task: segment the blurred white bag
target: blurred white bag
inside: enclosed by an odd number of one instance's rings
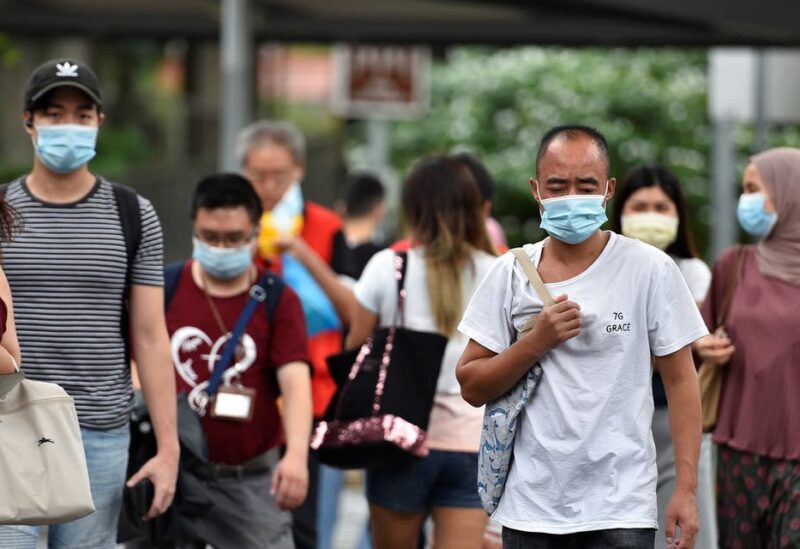
[[[20,372],[0,376],[0,524],[24,524],[29,525],[54,524],[74,520],[92,513],[95,509],[91,495],[88,474],[77,415],[72,400],[61,387],[55,384],[29,380]]]

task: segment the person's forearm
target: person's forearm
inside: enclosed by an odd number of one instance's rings
[[[286,454],[305,461],[307,457],[311,434],[312,418],[312,412],[310,382],[309,377],[302,380],[295,380],[288,386],[282,389],[284,403],[283,418],[283,424],[286,441]],[[308,368],[304,363],[299,367]]]
[[[329,298],[345,326],[349,326],[352,321],[353,308],[357,303],[352,290],[340,281],[334,270],[318,256],[313,250],[306,248],[299,248],[293,252],[296,257],[308,270]]]
[[[696,375],[693,370],[686,375],[675,381],[666,381],[662,375],[667,393],[669,420],[674,450],[676,474],[676,490],[695,492],[697,485],[697,472],[699,457],[701,437],[701,413],[699,385]]]
[[[177,431],[175,375],[172,367],[166,332],[162,336],[154,335],[138,337],[134,347],[134,354],[142,390],[151,419],[157,443],[159,453],[173,454],[177,456],[179,452]]]
[[[455,372],[461,387],[462,397],[470,404],[477,407],[502,395],[514,386],[540,358],[544,354],[535,350],[529,342],[519,340],[505,351],[490,358],[481,358],[460,364]]]

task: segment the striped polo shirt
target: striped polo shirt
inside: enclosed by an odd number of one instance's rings
[[[130,368],[126,360],[126,342],[120,333],[127,265],[126,248],[112,184],[99,177],[89,193],[77,202],[66,204],[45,203],[31,194],[23,177],[7,185],[6,199],[22,217],[22,229],[13,241],[3,246],[3,267],[11,287],[17,331],[22,353],[22,368],[28,378],[57,383],[74,399],[81,426],[94,429],[110,429],[127,424],[131,406]],[[142,227],[140,246],[131,271],[131,284],[163,286],[163,240],[159,220],[151,202],[139,196]]]

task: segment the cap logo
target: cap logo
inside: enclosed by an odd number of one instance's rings
[[[57,70],[56,72],[56,76],[61,77],[78,77],[78,66],[70,63],[71,62],[67,61],[61,64],[57,63],[56,66]]]

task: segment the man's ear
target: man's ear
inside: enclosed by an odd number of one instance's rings
[[[611,178],[609,179],[608,180],[608,187],[605,198],[607,203],[613,197],[615,193],[616,180],[615,178]]]
[[[105,120],[105,113],[101,112],[100,112],[98,116],[98,128],[102,127],[103,124]]]
[[[33,119],[33,112],[25,110],[27,111],[23,111],[23,119],[25,130],[28,134],[33,135],[34,128]]]
[[[537,180],[534,178],[530,178],[529,183],[531,190],[532,195],[537,202],[537,203],[541,204],[541,199],[539,195]]]

